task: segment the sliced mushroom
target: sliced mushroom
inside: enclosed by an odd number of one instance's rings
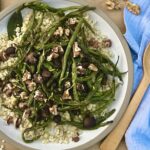
[[[75,109],[70,111],[72,112],[71,113],[74,115],[79,115],[81,111],[79,110],[81,109]]]
[[[52,61],[55,68],[61,68],[61,61],[59,59],[55,59]]]
[[[3,85],[3,82],[0,78],[0,87],[4,86]]]
[[[20,128],[19,127],[21,123],[21,119],[20,118],[16,118],[15,122],[14,123],[16,128]]]
[[[6,61],[8,59],[6,53],[5,52],[1,52],[0,55],[0,61]]]
[[[40,121],[45,119],[50,115],[49,108],[50,107],[45,106],[47,107],[43,107],[45,108],[39,110],[37,113],[37,121]]]
[[[58,124],[61,122],[61,116],[59,115],[57,115],[53,117],[53,121]]]
[[[6,96],[10,97],[12,95],[13,91],[10,89],[9,89],[5,92]]]
[[[102,40],[102,48],[108,48],[112,46],[112,41],[109,39],[106,38]]]
[[[11,116],[10,115],[7,119],[7,123],[8,125],[13,124],[13,117]]]
[[[89,45],[90,46],[97,49],[98,48],[100,47],[100,43],[97,39],[93,38],[92,38],[88,41]]]
[[[52,74],[51,75],[51,71],[50,73],[47,69],[43,69],[42,72],[42,77],[45,79],[50,78]]]
[[[16,48],[11,46],[12,47],[8,47],[5,51],[6,54],[9,58],[9,56],[12,57],[14,56],[16,52]]]
[[[91,116],[87,116],[84,118],[83,125],[84,127],[88,129],[94,127],[96,125],[96,121],[95,117]]]
[[[74,136],[76,137],[72,137],[72,141],[77,142],[80,140],[79,136]]]
[[[77,84],[77,90],[81,92],[88,92],[88,86],[86,84],[78,83]]]
[[[89,62],[83,62],[82,64],[83,68],[88,68],[89,64]]]
[[[27,56],[25,60],[27,61],[25,62],[32,64],[36,64],[37,62],[37,56],[35,52],[30,52]]]
[[[0,93],[2,91],[3,83],[3,82],[0,78]]]
[[[34,74],[34,76],[33,77],[35,82],[40,84],[44,81],[43,80],[42,76],[38,74]]]

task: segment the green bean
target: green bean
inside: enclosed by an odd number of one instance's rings
[[[106,61],[109,65],[110,63],[110,65],[113,69],[116,68],[115,71],[115,74],[113,75],[118,76],[118,77],[122,82],[122,74],[123,74],[125,73],[121,73],[118,69],[118,68],[115,67],[115,64],[109,59],[111,58],[107,58],[109,57],[103,54],[99,52],[101,51],[97,50],[87,49],[89,52],[97,56],[102,57],[100,58],[104,60],[102,61]],[[109,68],[107,71],[111,74],[112,74],[112,72]],[[106,67],[102,68],[103,69]]]
[[[41,84],[41,87],[43,91],[46,95],[48,97],[49,97],[49,93],[44,85],[45,84]]]
[[[81,16],[84,12],[95,9],[95,7],[92,7],[84,6],[79,9],[75,11],[71,12],[60,19],[58,23],[57,21],[52,27],[50,27],[48,34],[44,35],[43,34],[42,43],[45,44],[49,41],[49,40],[58,27],[68,19],[68,18],[73,17]],[[45,38],[46,36],[46,40]]]
[[[93,87],[93,90],[90,92],[89,93],[87,97],[86,96],[85,101],[89,101],[98,89],[100,86],[102,80],[102,76],[98,76],[100,77],[97,77],[96,81]]]
[[[85,18],[84,21],[84,23],[87,28],[94,34],[95,34],[95,32],[92,27]]]
[[[88,130],[91,130],[96,129],[100,127],[104,126],[113,122],[114,121],[111,121],[103,122],[112,115],[115,111],[114,109],[112,110],[111,111],[106,113],[103,115],[102,115],[98,118],[96,118],[97,122],[96,120],[96,125],[93,127],[89,129]],[[80,129],[85,130],[86,130],[88,129],[84,128],[82,120],[81,122],[71,121],[62,121],[62,124],[69,124],[75,126]]]
[[[64,60],[62,64],[62,70],[59,81],[59,86],[60,86],[64,76],[66,69],[68,56],[69,56],[71,49],[75,41],[78,34],[78,32],[79,32],[83,22],[83,19],[81,19],[78,24],[76,28],[74,33],[73,34],[69,42],[64,56]]]
[[[33,12],[30,18],[31,18],[29,24],[27,25],[27,29],[22,38],[20,43],[22,43],[19,45],[22,45],[26,42],[28,37],[32,30],[34,24],[35,18],[35,13],[33,10]]]
[[[34,95],[35,91],[31,91],[33,92],[29,95],[28,104],[29,106],[32,105],[34,97]]]
[[[48,88],[56,78],[60,75],[60,71],[56,71],[58,72],[55,72],[52,78],[48,81],[46,85],[47,85]]]
[[[91,79],[93,75],[92,73],[91,75],[83,77],[79,77],[78,76],[77,81],[82,82],[83,81],[87,81]]]
[[[25,129],[22,134],[22,138],[25,143],[31,143],[36,140],[40,138],[40,135],[37,136],[36,133],[37,129],[35,127],[31,127],[26,129]],[[25,134],[30,132],[31,132],[35,133],[33,135],[34,137],[33,138],[30,136],[31,139],[26,139]],[[34,130],[34,128],[35,128],[35,129]]]
[[[56,68],[55,70],[49,62],[45,62],[44,61],[43,66],[51,72],[52,72],[56,71]]]
[[[77,92],[76,85],[77,73],[75,60],[73,58],[72,69],[72,77],[73,91],[73,95],[75,100],[79,101],[78,93]]]
[[[44,49],[47,49],[45,50],[49,49],[48,50],[50,49],[57,46],[61,45],[62,46],[67,46],[68,42],[69,41],[65,42],[61,42],[49,43],[45,45],[44,44]],[[37,47],[34,48],[39,49]]]
[[[43,52],[41,56],[40,57],[37,68],[37,73],[40,73],[42,65],[44,61],[45,57],[45,50],[43,50]]]

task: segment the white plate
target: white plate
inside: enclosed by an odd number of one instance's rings
[[[53,150],[74,149],[84,149],[99,141],[107,135],[113,128],[121,117],[126,108],[128,104],[131,92],[132,87],[133,75],[133,69],[131,57],[128,47],[122,35],[118,29],[112,22],[102,11],[98,10],[89,13],[93,20],[97,22],[96,26],[103,34],[108,36],[112,41],[113,44],[110,50],[111,52],[112,50],[115,55],[116,56],[112,59],[115,63],[119,55],[120,59],[118,65],[118,66],[121,71],[129,71],[123,77],[123,85],[119,87],[119,88],[116,93],[116,101],[112,104],[110,108],[116,108],[116,112],[107,120],[114,120],[114,123],[113,123],[109,125],[95,130],[89,131],[85,131],[81,134],[80,139],[80,141],[76,143],[72,142],[68,144],[55,144],[57,143],[42,144],[41,142],[37,141],[30,144],[23,143],[20,132],[13,127],[14,126],[8,126],[1,118],[0,121],[0,131],[5,134],[8,138],[9,139],[14,142],[17,142],[19,147],[20,147],[25,150],[25,147],[36,149],[45,150]],[[6,32],[7,22],[11,14],[19,5],[25,1],[21,1],[20,4],[15,4],[15,5],[2,12],[0,15],[0,33],[2,33]],[[63,7],[75,5],[82,5],[80,4],[85,2],[81,1],[73,2],[66,0],[44,0],[47,2],[51,5],[55,7]]]

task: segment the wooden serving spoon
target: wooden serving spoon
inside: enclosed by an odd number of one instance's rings
[[[117,125],[113,130],[104,140],[100,146],[100,150],[116,150],[127,129],[130,124],[130,123],[136,112],[144,94],[150,83],[150,44],[149,44],[146,49],[143,58],[143,66],[144,72],[143,77],[140,84],[135,93],[132,99],[131,100],[130,104],[129,104],[127,109],[123,116]]]

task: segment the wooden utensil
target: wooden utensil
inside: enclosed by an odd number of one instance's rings
[[[119,144],[127,129],[138,108],[139,105],[150,82],[150,44],[149,44],[146,49],[144,54],[143,61],[143,66],[144,72],[143,77],[140,84],[135,93],[126,111],[120,121],[110,134],[107,136],[100,146],[100,150],[116,150]]]

